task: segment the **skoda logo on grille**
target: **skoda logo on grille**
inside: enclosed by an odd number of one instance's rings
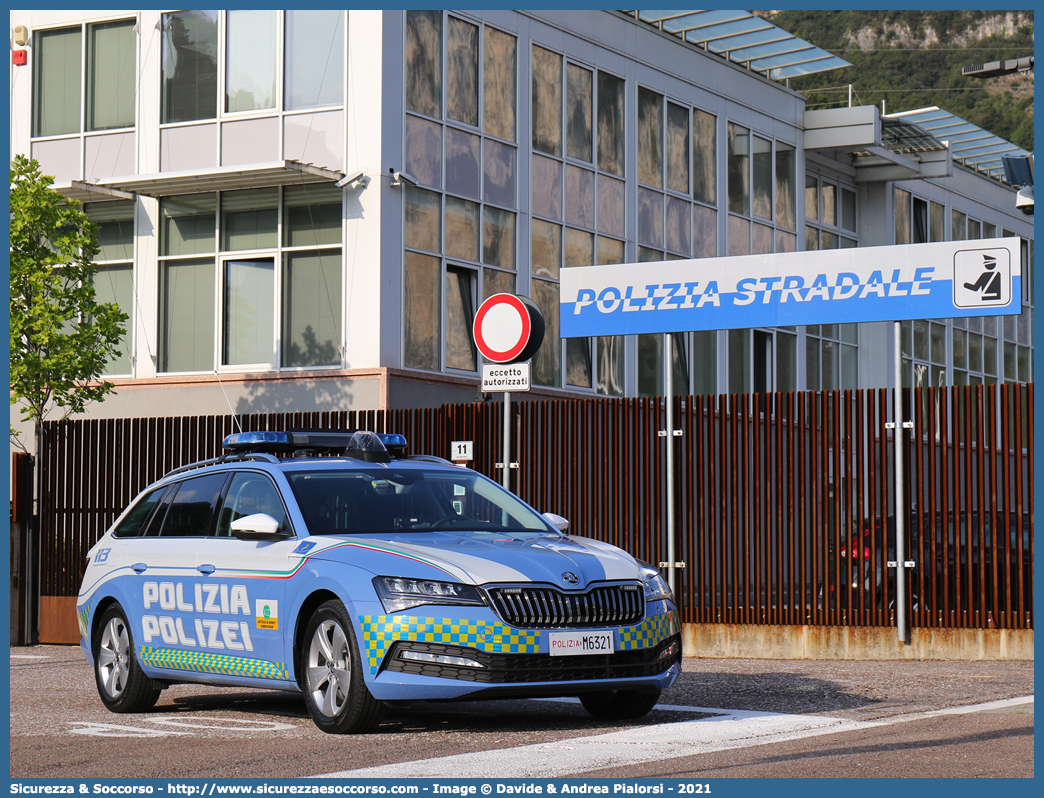
[[[564,581],[569,584],[576,584],[579,582],[579,578],[576,574],[566,571],[568,572],[563,572],[562,577]]]

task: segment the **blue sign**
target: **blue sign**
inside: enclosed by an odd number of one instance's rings
[[[847,249],[568,268],[561,271],[561,337],[573,337],[918,319],[1017,314],[1021,312],[1021,238],[1011,238]]]

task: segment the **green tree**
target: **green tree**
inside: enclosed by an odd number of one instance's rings
[[[102,401],[115,387],[99,378],[108,363],[118,355],[127,317],[114,303],[97,303],[94,288],[96,241],[96,229],[78,202],[65,199],[51,187],[54,178],[41,174],[38,163],[19,154],[11,164],[10,279],[10,353],[11,405],[21,403],[22,418],[34,424],[38,452],[41,424],[52,412],[62,418],[82,412],[90,401]]]

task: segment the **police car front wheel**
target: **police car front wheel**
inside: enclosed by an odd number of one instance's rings
[[[145,675],[137,661],[133,637],[125,615],[119,604],[113,604],[104,613],[95,636],[93,648],[97,688],[104,705],[113,713],[130,713],[147,711],[155,705],[162,688],[160,684]]]
[[[361,661],[353,627],[341,601],[333,600],[325,603],[318,608],[309,622],[305,633],[304,690],[307,707],[316,725],[324,732],[342,734],[367,732],[378,722],[380,704],[369,692],[364,683]]]

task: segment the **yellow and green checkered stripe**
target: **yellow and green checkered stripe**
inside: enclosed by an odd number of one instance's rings
[[[376,674],[387,650],[395,641],[407,641],[466,646],[493,653],[537,653],[539,649],[540,632],[515,629],[501,623],[447,618],[425,618],[406,616],[365,615],[360,618],[371,674]]]
[[[667,612],[646,618],[641,624],[631,627],[620,629],[620,650],[632,650],[652,647],[679,632],[679,625],[677,614],[673,612]]]
[[[161,668],[212,673],[266,679],[287,680],[288,674],[284,664],[242,657],[213,654],[207,652],[172,649],[158,649],[150,647],[141,647],[141,656],[144,663]]]
[[[81,636],[86,639],[88,636],[88,621],[91,605],[87,604],[77,611],[78,628]]]

